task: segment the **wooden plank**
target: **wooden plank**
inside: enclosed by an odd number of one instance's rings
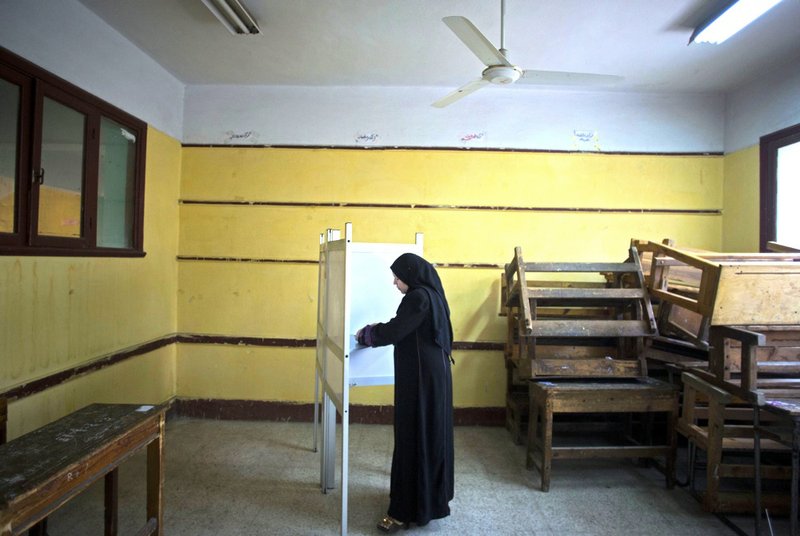
[[[778,389],[796,389],[800,396],[800,378],[762,378],[758,380],[757,388],[765,390]]]
[[[538,287],[545,288],[574,288],[597,289],[602,289],[607,288],[607,282],[604,277],[601,281],[585,281],[563,280],[533,280],[526,277],[527,284],[529,288],[534,288]]]
[[[149,518],[146,523],[134,536],[151,536],[157,533],[158,527],[158,521],[154,518]]]
[[[768,241],[766,245],[767,249],[774,252],[783,253],[800,253],[800,249],[799,249],[773,241]]]
[[[554,358],[537,359],[531,363],[532,377],[579,377],[583,378],[602,377],[626,377],[633,378],[641,376],[641,365],[639,360],[624,360],[589,358],[560,359]]]
[[[642,320],[538,320],[531,324],[530,334],[535,337],[634,337],[652,334],[647,322]]]
[[[520,320],[525,333],[530,334],[531,326],[533,319],[532,312],[528,295],[528,288],[526,280],[524,259],[523,260],[521,247],[517,246],[515,249],[515,261],[517,269],[517,284],[519,287],[519,301],[518,306],[520,309]]]
[[[604,359],[609,358],[614,359],[618,359],[618,348],[609,346],[593,346],[537,344],[535,348],[536,359],[576,359],[597,358]]]
[[[754,495],[752,491],[743,492],[739,491],[722,491],[714,498],[713,503],[709,511],[719,513],[742,513],[751,516],[755,508]],[[790,498],[788,493],[783,494],[774,492],[762,493],[762,508],[768,510],[771,515],[786,515],[789,511]]]
[[[733,265],[721,267],[718,295],[712,310],[706,312],[711,318],[712,325],[782,324],[800,324],[800,263],[785,263],[789,266],[781,266],[774,264],[762,266]]]
[[[722,403],[727,405],[733,401],[733,396],[725,390],[709,383],[703,380],[694,374],[685,372],[681,376],[683,384],[721,402]]]
[[[721,478],[753,478],[755,473],[755,467],[751,464],[728,464],[724,463],[719,466],[718,471]],[[775,479],[788,480],[791,476],[791,468],[787,466],[761,465],[762,479]]]
[[[535,299],[579,300],[583,299],[598,300],[622,300],[641,299],[645,297],[645,292],[643,288],[605,288],[601,289],[587,288],[545,288],[529,287],[529,297]]]
[[[556,447],[552,447],[552,455],[553,459],[573,459],[612,458],[648,458],[665,456],[669,454],[670,448],[666,446],[617,445],[619,446],[603,446],[569,447],[562,446]]]
[[[765,402],[764,409],[772,413],[783,416],[787,416],[791,418],[797,418],[800,414],[800,400],[795,399],[774,397],[776,398],[769,399]]]
[[[607,263],[601,262],[597,263],[585,262],[536,262],[532,263],[525,263],[525,272],[577,273],[628,273],[640,270],[634,263],[627,262],[621,263]]]
[[[666,301],[674,304],[693,312],[701,313],[699,303],[697,299],[690,298],[680,294],[662,289],[654,288],[650,290],[651,296],[660,300]]]

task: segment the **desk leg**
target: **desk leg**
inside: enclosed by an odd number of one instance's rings
[[[164,532],[163,525],[163,494],[164,472],[164,453],[163,446],[164,442],[165,420],[165,416],[162,412],[159,419],[159,431],[158,435],[147,447],[147,517],[148,521],[154,519],[157,525],[155,535],[158,536],[163,536]]]
[[[754,443],[754,466],[755,488],[754,492],[755,500],[754,523],[754,532],[755,536],[759,536],[761,533],[760,527],[761,517],[762,496],[761,457],[761,443],[759,406],[757,404],[753,406],[753,421]]]
[[[105,495],[104,504],[105,508],[104,517],[104,534],[107,536],[116,536],[118,532],[118,491],[119,473],[118,468],[116,468],[104,476],[104,487]]]
[[[676,482],[676,470],[677,444],[677,434],[676,425],[679,413],[679,402],[677,394],[674,399],[672,410],[667,416],[667,440],[669,443],[669,451],[665,465],[667,489],[673,489]]]
[[[40,521],[33,526],[28,530],[28,536],[48,536],[47,529],[47,518]]]
[[[799,485],[798,481],[799,477],[798,472],[800,469],[800,421],[796,417],[793,421],[792,440],[792,465],[791,488],[791,511],[790,532],[792,536],[798,536],[798,489]]]
[[[706,471],[707,485],[704,500],[704,506],[707,512],[714,512],[719,510],[719,493],[720,483],[719,468],[722,462],[722,439],[724,424],[724,405],[717,400],[710,400],[708,406],[708,429],[707,466]]]
[[[543,421],[542,440],[542,452],[541,491],[545,492],[549,491],[552,463],[553,422],[553,405],[552,400],[548,397],[545,402],[544,413],[542,416]]]

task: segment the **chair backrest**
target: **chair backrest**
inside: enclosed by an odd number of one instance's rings
[[[626,262],[524,262],[520,248],[516,247],[514,256],[505,268],[502,290],[503,307],[509,318],[509,331],[519,347],[507,352],[524,377],[559,376],[594,377],[637,377],[647,374],[642,358],[643,339],[658,334],[636,247],[631,247]]]

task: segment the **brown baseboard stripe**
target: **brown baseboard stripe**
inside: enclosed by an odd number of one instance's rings
[[[313,403],[306,404],[270,401],[239,400],[187,399],[176,399],[173,405],[176,416],[181,417],[222,420],[237,420],[299,422],[313,422]],[[482,407],[480,408],[454,408],[454,424],[460,426],[503,426],[505,422],[505,407]],[[349,410],[349,422],[353,424],[393,424],[393,406],[350,405]]]

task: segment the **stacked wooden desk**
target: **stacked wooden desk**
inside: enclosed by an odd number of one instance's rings
[[[577,263],[524,262],[520,248],[516,248],[514,257],[504,271],[502,282],[502,312],[508,319],[508,335],[505,354],[508,372],[507,423],[516,440],[523,436],[523,421],[527,418],[527,466],[541,472],[541,490],[549,490],[552,459],[616,457],[641,458],[664,458],[668,487],[673,485],[675,448],[673,429],[678,407],[678,392],[673,386],[646,377],[646,366],[641,356],[645,338],[657,332],[636,249],[631,247],[626,262]],[[648,417],[657,411],[667,416],[661,444],[651,444],[652,436],[634,443],[630,434],[622,438],[624,443],[597,447],[572,447],[552,446],[555,415],[574,414],[583,416],[644,414]]]
[[[677,391],[670,384],[647,378],[635,378],[627,380],[569,380],[532,382],[530,386],[531,409],[528,440],[527,466],[535,468],[541,473],[541,491],[548,491],[551,477],[551,467],[553,459],[626,458],[664,458],[668,487],[674,486],[675,464],[674,418],[678,411]],[[648,414],[655,412],[662,412],[668,415],[665,433],[666,441],[660,444],[633,443],[614,445],[553,446],[553,428],[554,416],[560,414],[599,414],[632,413]]]
[[[136,535],[163,535],[163,450],[165,407],[115,404],[94,404],[77,411],[61,419],[0,446],[0,536],[16,536],[33,527],[101,477],[105,478],[105,535],[109,536],[117,534],[118,466],[138,451],[147,448],[147,489],[146,524]]]
[[[699,317],[709,347],[708,366],[691,370],[691,375],[700,381],[692,381],[691,392],[685,387],[683,413],[678,429],[697,445],[707,449],[709,461],[707,490],[704,497],[704,506],[711,511],[748,511],[755,507],[756,532],[760,525],[762,500],[772,513],[787,506],[787,496],[777,504],[772,496],[761,497],[761,478],[792,479],[793,492],[788,502],[791,506],[792,534],[797,536],[797,472],[798,442],[795,438],[800,401],[800,251],[784,249],[779,253],[755,254],[685,251],[666,245],[643,241],[633,241],[639,249],[652,255],[651,269],[647,277],[648,287],[652,295],[665,303]],[[731,501],[720,491],[719,480],[722,476],[756,478],[755,492],[746,500]],[[762,470],[761,450],[791,450],[792,469],[772,466]],[[736,438],[734,451],[753,453],[753,464],[728,466],[721,461],[721,451]],[[702,392],[709,405],[708,426],[697,426],[690,406],[695,392]],[[670,272],[677,269],[693,272],[694,291],[685,286],[682,292],[671,290],[677,286]],[[735,411],[750,418],[750,423],[731,424],[726,416]],[[766,420],[784,421],[784,427]]]

